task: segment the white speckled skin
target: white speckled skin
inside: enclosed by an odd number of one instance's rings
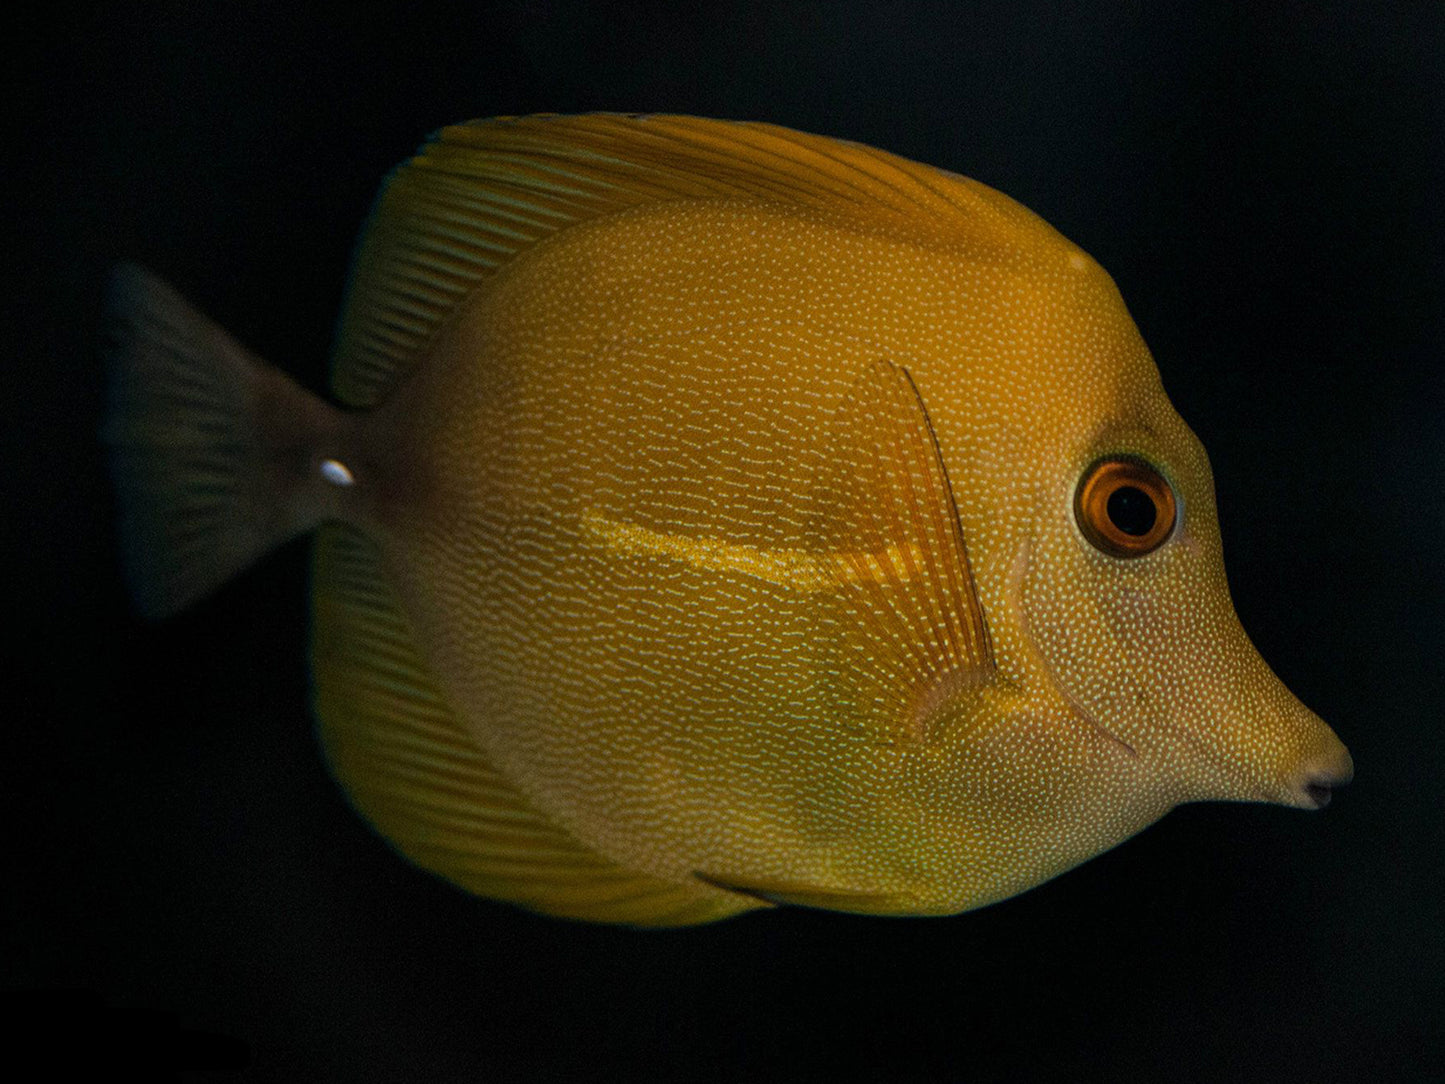
[[[576,223],[523,250],[464,298],[403,385],[360,428],[360,440],[400,483],[360,500],[352,517],[379,541],[389,577],[445,699],[490,762],[543,814],[601,856],[662,881],[695,884],[694,874],[761,892],[802,885],[852,910],[944,914],[982,905],[1031,887],[1118,843],[1184,801],[1219,798],[1306,804],[1305,781],[1349,774],[1345,748],[1270,672],[1241,630],[1227,594],[1208,461],[1173,407],[1111,280],[1095,263],[1026,209],[970,180],[930,171],[972,214],[951,231],[850,205],[815,207],[732,198],[653,201]],[[861,373],[879,361],[907,370],[934,428],[992,647],[992,668],[918,676],[909,697],[895,698],[832,648],[815,592],[747,570],[741,554],[817,549],[817,526],[843,498],[831,457]],[[1180,507],[1176,532],[1157,552],[1126,561],[1095,550],[1074,523],[1073,493],[1086,466],[1111,452],[1147,458],[1171,483]],[[593,528],[588,522],[635,527],[631,549]],[[890,650],[883,625],[846,632]]]

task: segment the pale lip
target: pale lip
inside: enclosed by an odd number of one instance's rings
[[[1293,805],[1306,809],[1322,809],[1330,804],[1334,789],[1345,786],[1352,780],[1354,772],[1352,758],[1343,745],[1336,742],[1337,749],[1303,768],[1292,788]]]

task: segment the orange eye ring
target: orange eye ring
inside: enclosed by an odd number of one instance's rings
[[[1131,558],[1146,555],[1161,546],[1173,532],[1176,516],[1176,501],[1171,487],[1159,471],[1141,458],[1114,456],[1094,462],[1084,473],[1075,494],[1074,509],[1077,523],[1088,541],[1099,550],[1114,557]]]

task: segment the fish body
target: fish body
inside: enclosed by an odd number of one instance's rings
[[[118,278],[114,441],[132,581],[150,611],[175,610],[287,535],[319,526],[313,644],[319,726],[330,763],[359,810],[407,857],[469,889],[557,915],[648,925],[700,922],[779,902],[872,913],[952,914],[1018,893],[1118,843],[1184,801],[1241,798],[1313,807],[1353,770],[1339,739],[1284,689],[1248,642],[1228,601],[1207,458],[1165,397],[1155,365],[1106,272],[1031,212],[981,184],[866,148],[776,128],[688,118],[599,116],[495,120],[445,129],[387,183],[360,246],[334,362],[339,411],[305,395],[139,271]],[[165,524],[201,521],[201,544],[179,543]]]

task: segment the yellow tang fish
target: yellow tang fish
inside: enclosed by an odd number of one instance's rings
[[[1155,366],[1108,274],[1029,210],[975,181],[859,145],[768,126],[669,115],[491,119],[445,128],[388,179],[360,243],[334,355],[333,408],[262,363],[145,271],[122,267],[112,287],[112,442],[128,573],[142,610],[156,616],[189,604],[287,537],[317,528],[313,643],[316,711],[329,764],[358,810],[408,859],[471,891],[555,915],[640,925],[697,924],[780,902],[875,914],[947,914],[981,906],[1034,886],[1123,841],[1182,802],[1225,798],[1317,808],[1353,773],[1347,749],[1273,674],[1244,634],[1229,600],[1207,456],[1166,398]]]

